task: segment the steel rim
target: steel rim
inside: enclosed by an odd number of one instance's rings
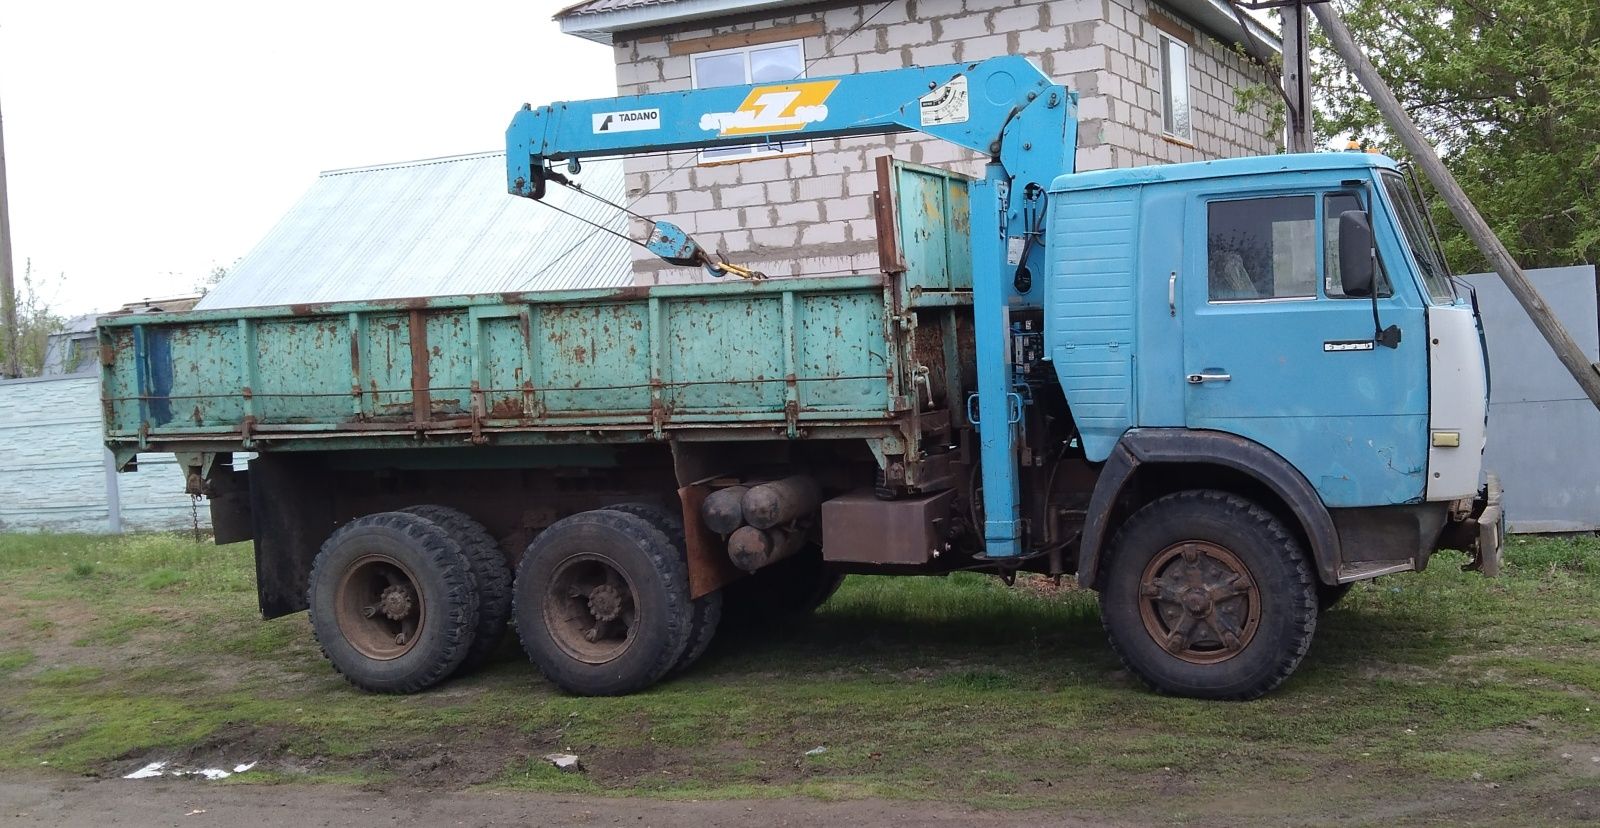
[[[599,664],[613,660],[625,652],[635,637],[638,615],[637,606],[638,594],[630,578],[614,561],[602,555],[586,553],[564,560],[552,574],[543,603],[544,621],[555,643],[569,656],[584,663]]]
[[[426,599],[418,578],[405,564],[387,554],[373,553],[360,557],[346,569],[338,584],[335,597],[336,622],[344,639],[362,655],[375,660],[391,660],[403,656],[414,648],[426,623]]]
[[[1237,555],[1219,545],[1203,541],[1186,541],[1164,548],[1144,569],[1140,581],[1140,614],[1145,629],[1155,643],[1170,654],[1188,663],[1211,664],[1232,659],[1247,647],[1258,630],[1261,611],[1260,591],[1250,572]]]

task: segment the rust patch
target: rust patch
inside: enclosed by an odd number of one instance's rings
[[[429,352],[424,314],[419,310],[412,310],[410,314],[410,332],[412,409],[414,422],[421,424],[427,423],[431,416],[431,393],[429,385],[431,378],[429,370]]]
[[[875,159],[876,167],[877,190],[874,194],[873,205],[877,236],[880,270],[885,273],[898,273],[907,270],[899,249],[891,175],[892,157],[885,155]]]
[[[631,285],[629,286],[622,286],[615,289],[607,295],[610,298],[625,300],[634,300],[648,298],[650,291],[649,287],[640,285]]]
[[[691,599],[702,597],[743,576],[743,572],[737,569],[728,558],[725,546],[720,537],[705,526],[701,513],[701,506],[712,488],[704,485],[691,485],[679,489],[689,573]]]

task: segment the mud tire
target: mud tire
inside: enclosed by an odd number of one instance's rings
[[[478,589],[479,613],[474,639],[465,658],[454,674],[465,676],[486,664],[503,640],[511,612],[512,574],[504,552],[483,525],[465,513],[453,508],[429,504],[409,507],[400,511],[422,517],[443,528],[457,543],[471,568]]]
[[[1307,653],[1315,631],[1318,607],[1316,581],[1304,550],[1278,518],[1249,500],[1222,491],[1196,490],[1166,495],[1142,507],[1122,525],[1108,551],[1107,571],[1100,592],[1102,622],[1113,648],[1131,671],[1157,692],[1206,699],[1244,700],[1256,698],[1282,685]],[[1230,656],[1220,650],[1207,654],[1184,648],[1178,655],[1168,651],[1149,628],[1147,618],[1159,617],[1156,600],[1140,596],[1150,566],[1175,547],[1192,543],[1224,551],[1243,567],[1255,586],[1256,622],[1244,645]],[[1220,659],[1209,663],[1194,663],[1183,656]]]
[[[414,693],[437,684],[455,671],[470,652],[478,622],[478,592],[470,566],[458,545],[444,529],[418,515],[386,511],[361,517],[342,526],[328,538],[314,560],[307,594],[312,629],[325,657],[351,685],[375,693]],[[359,606],[363,597],[362,581],[385,572],[400,572],[414,587],[412,594],[420,619],[403,649],[397,646],[394,654],[372,655],[373,628],[361,626]]]
[[[668,674],[675,675],[686,670],[702,656],[714,640],[723,612],[723,591],[719,589],[693,600],[689,632],[689,642],[683,654]],[[670,539],[684,561],[687,572],[687,554],[684,529],[681,519],[666,509],[645,503],[620,503],[605,508],[640,517],[648,521]]]
[[[685,561],[667,535],[639,515],[604,509],[577,514],[553,523],[531,543],[518,566],[514,583],[513,616],[524,651],[542,674],[566,692],[587,696],[614,696],[640,691],[666,676],[687,649],[692,612]],[[611,591],[603,610],[595,610],[598,587],[617,583],[624,585]],[[597,633],[595,639],[585,638],[584,627]]]

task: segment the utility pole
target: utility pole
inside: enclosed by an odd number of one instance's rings
[[[1311,8],[1334,47],[1371,97],[1400,141],[1412,155],[1480,251],[1491,264],[1561,361],[1593,403],[1600,408],[1600,364],[1590,363],[1581,348],[1551,311],[1529,279],[1476,209],[1420,130],[1406,113],[1392,92],[1359,48],[1338,13],[1328,3],[1318,3]]]
[[[1287,108],[1287,142],[1289,152],[1314,152],[1309,30],[1309,16],[1303,4],[1297,1],[1281,6],[1282,31],[1283,85]]]
[[[0,366],[0,377],[13,378],[20,376],[20,356],[18,352],[19,334],[17,319],[17,298],[15,288],[9,217],[9,208],[4,147],[3,117],[0,117],[0,323],[3,327],[4,342],[6,358],[4,366]]]

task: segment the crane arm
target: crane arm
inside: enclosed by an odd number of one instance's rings
[[[528,106],[517,113],[507,131],[508,183],[511,194],[539,199],[557,161],[583,158],[918,131],[995,158],[1002,155],[1006,128],[1020,113],[1034,105],[1066,115],[1074,97],[1022,57],[1007,56],[977,62],[755,84]],[[1060,146],[1053,154],[1041,146],[1040,161],[1051,177],[1063,171]]]

